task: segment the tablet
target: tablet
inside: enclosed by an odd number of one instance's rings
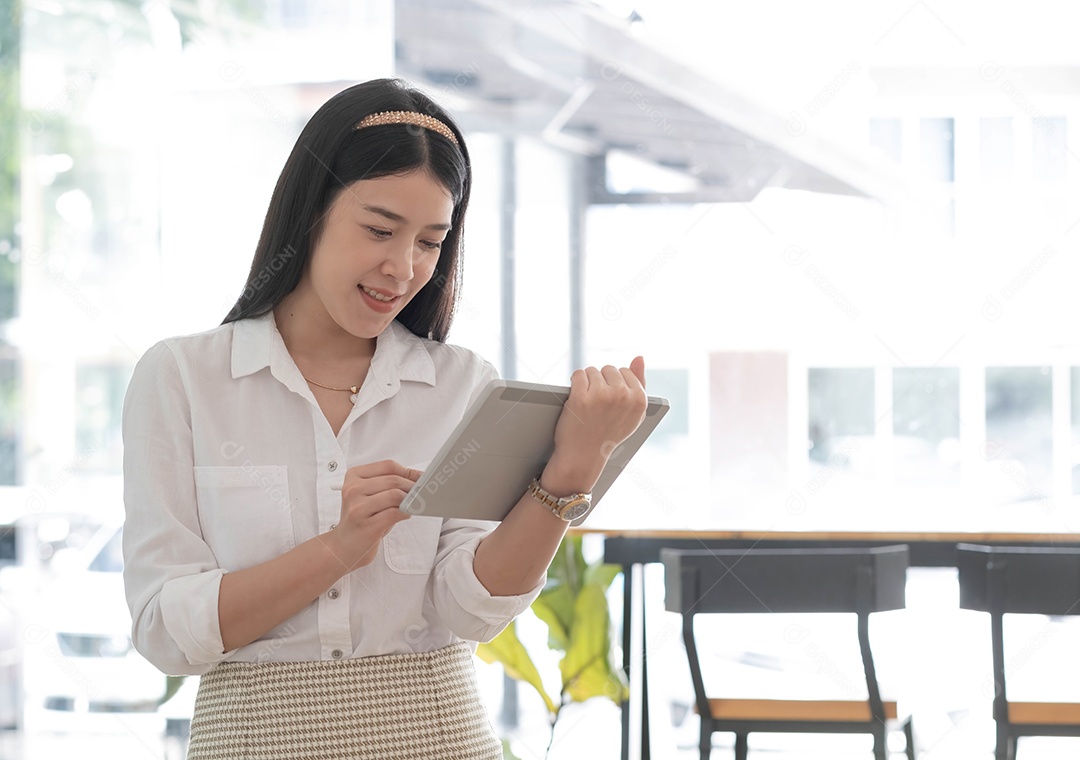
[[[487,385],[399,506],[407,514],[497,521],[502,520],[526,491],[533,478],[540,473],[554,451],[554,434],[558,418],[569,395],[569,387],[496,379]],[[649,396],[645,417],[636,432],[614,449],[592,492],[591,511],[665,415],[669,407],[668,399]],[[578,525],[587,517],[587,513],[571,524]]]

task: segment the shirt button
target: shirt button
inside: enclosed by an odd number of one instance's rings
[[[343,653],[340,649],[336,649],[331,652],[332,659],[342,659]]]
[[[330,526],[330,530],[332,530],[336,529],[337,525],[336,523],[335,523]]]
[[[328,595],[330,599],[337,599],[340,595],[339,589],[333,588],[328,591]]]
[[[336,471],[338,465],[336,461],[330,461],[328,464],[328,469],[331,473],[332,472]]]

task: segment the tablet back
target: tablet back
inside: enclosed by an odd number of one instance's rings
[[[533,477],[540,473],[553,452],[555,427],[569,392],[569,387],[493,379],[473,404],[448,440],[435,456],[400,506],[408,514],[501,521],[523,495]],[[668,410],[667,399],[650,397],[646,417],[635,433],[614,450],[593,491],[592,507],[597,503]],[[579,524],[588,514],[573,523]]]

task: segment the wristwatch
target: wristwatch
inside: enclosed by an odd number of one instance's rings
[[[591,504],[591,493],[578,493],[563,497],[556,497],[541,487],[537,475],[529,485],[528,493],[538,501],[546,506],[554,515],[567,522],[573,521],[587,513]]]

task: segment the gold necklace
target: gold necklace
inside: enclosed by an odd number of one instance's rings
[[[343,392],[350,392],[350,402],[355,406],[359,387],[355,385],[345,388],[339,388],[321,384],[302,375],[303,379],[310,383],[322,388],[334,391]]]

